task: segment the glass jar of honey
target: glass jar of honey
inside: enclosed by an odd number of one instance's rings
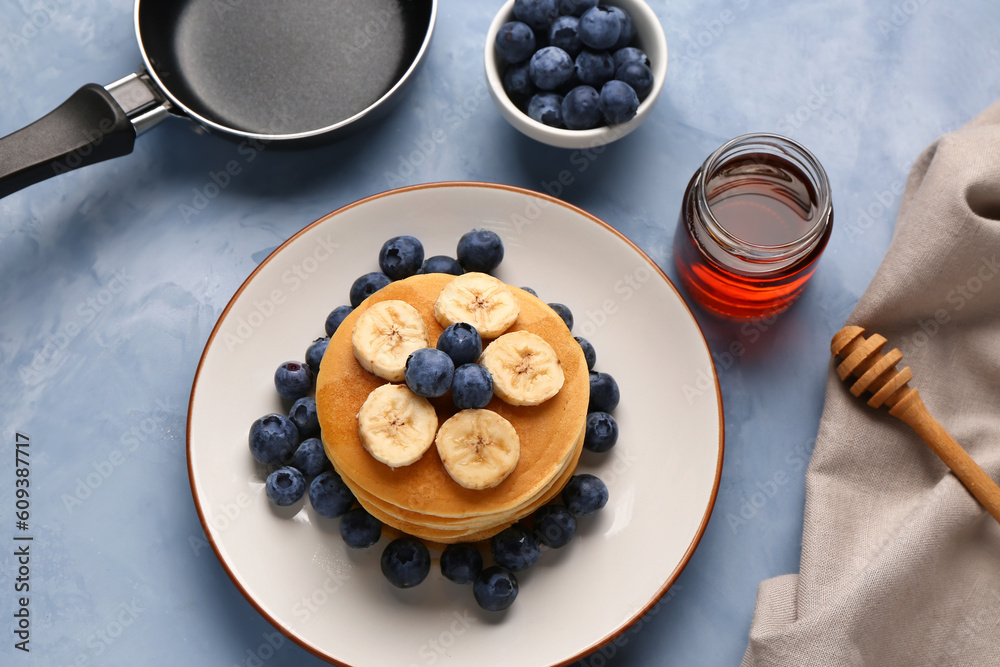
[[[831,234],[833,216],[830,186],[824,169],[809,151],[793,140],[775,134],[757,133],[736,137],[711,154],[694,174],[685,192],[674,242],[674,256],[682,284],[688,293],[707,308],[730,318],[755,318],[774,314],[788,307],[805,287]]]

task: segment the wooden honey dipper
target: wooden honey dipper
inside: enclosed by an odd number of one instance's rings
[[[946,464],[979,502],[1000,522],[1000,488],[930,413],[916,390],[907,385],[913,376],[909,366],[897,371],[895,366],[902,358],[902,353],[896,348],[883,355],[881,351],[887,340],[877,333],[865,339],[863,327],[846,326],[833,337],[831,344],[832,355],[843,359],[837,367],[838,376],[845,382],[852,377],[857,378],[850,387],[850,392],[857,397],[869,390],[872,394],[867,403],[876,409],[885,404],[889,409],[889,413],[907,423]]]

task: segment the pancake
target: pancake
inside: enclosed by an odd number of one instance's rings
[[[576,462],[581,451],[585,431],[581,431],[576,447],[569,452],[563,468],[551,482],[536,495],[527,499],[520,505],[506,512],[482,516],[457,518],[451,517],[439,517],[419,513],[392,505],[375,496],[359,486],[348,477],[342,477],[355,494],[366,506],[370,504],[385,513],[409,523],[451,531],[488,528],[509,515],[513,518],[518,518],[533,510],[541,498],[550,499],[553,491],[558,492],[574,471]]]
[[[359,496],[359,502],[374,516],[384,523],[391,525],[408,534],[417,536],[436,543],[445,544],[456,542],[470,542],[489,538],[520,519],[531,514],[557,497],[575,471],[575,463],[565,470],[544,493],[525,507],[508,516],[492,518],[490,522],[482,526],[457,529],[431,527],[424,523],[408,521],[386,511],[377,504],[369,505],[368,500],[363,500]],[[581,433],[574,462],[582,449],[583,438]]]
[[[386,381],[364,370],[354,357],[350,334],[357,319],[371,304],[390,299],[403,300],[415,307],[425,321],[430,345],[434,345],[443,328],[433,316],[433,305],[440,291],[455,276],[429,273],[394,282],[372,295],[346,318],[330,341],[317,380],[316,399],[325,450],[332,463],[365,508],[382,521],[408,533],[440,542],[482,539],[530,513],[556,495],[574,471],[580,454],[589,398],[589,374],[582,350],[557,313],[536,297],[518,288],[510,288],[520,303],[520,314],[508,331],[528,330],[544,338],[554,348],[565,376],[564,386],[555,396],[539,406],[511,406],[495,397],[487,407],[512,422],[521,442],[520,459],[513,473],[493,489],[473,490],[463,488],[450,478],[433,446],[415,464],[393,469],[374,459],[361,445],[356,414],[370,392]],[[441,423],[456,412],[448,394],[433,401]]]

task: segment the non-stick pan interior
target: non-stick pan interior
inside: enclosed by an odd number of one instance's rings
[[[372,106],[400,80],[417,57],[432,24],[432,0],[140,0],[136,29],[152,70],[169,93],[190,110],[210,122],[243,133],[263,135],[291,135],[314,132],[337,124]]]

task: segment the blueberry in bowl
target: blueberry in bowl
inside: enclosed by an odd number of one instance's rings
[[[639,98],[634,88],[620,80],[612,80],[604,84],[600,93],[600,107],[605,120],[610,124],[621,122],[635,113],[639,104]]]
[[[570,91],[564,98],[562,105],[562,114],[566,127],[575,130],[586,130],[595,128],[600,124],[602,116],[600,105],[600,95],[592,86],[581,85]]]
[[[503,25],[497,35],[495,41],[497,50],[506,61],[513,64],[519,63],[531,57],[535,50],[536,40],[533,29],[525,23],[518,21],[512,21]]]
[[[529,75],[533,83],[540,89],[548,91],[553,91],[561,88],[570,82],[574,72],[574,62],[571,56],[561,48],[554,46],[547,46],[533,54],[529,63]]]
[[[572,149],[589,148],[610,143],[632,132],[650,115],[663,86],[667,65],[667,47],[664,32],[655,13],[643,0],[611,0],[606,5],[589,0],[508,0],[497,14],[486,35],[484,59],[488,89],[495,104],[506,121],[528,137],[553,146]],[[573,92],[583,86],[592,90]],[[534,52],[526,54],[533,42]],[[618,82],[603,90],[613,80]]]
[[[563,127],[564,123],[562,115],[562,111],[563,97],[554,92],[541,92],[533,95],[528,102],[527,109],[528,114],[532,119],[536,121],[552,127]]]
[[[616,45],[622,33],[624,26],[619,14],[613,11],[610,7],[599,5],[589,9],[580,17],[578,31],[581,41],[588,47],[595,50],[603,50],[608,49]]]

